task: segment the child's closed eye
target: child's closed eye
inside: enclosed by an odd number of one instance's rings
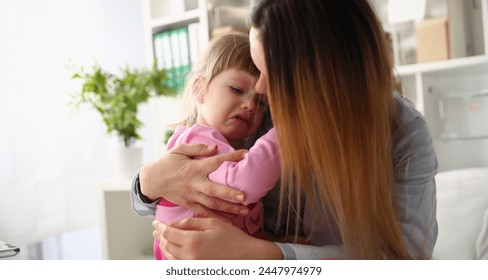
[[[243,89],[238,87],[230,86],[230,87],[232,91],[233,92],[237,94],[243,94],[244,92],[244,90]]]

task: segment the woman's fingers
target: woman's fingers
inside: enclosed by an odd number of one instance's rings
[[[211,228],[211,224],[215,222],[212,218],[208,219],[194,218],[188,218],[181,220],[171,223],[171,227],[177,228],[183,230],[195,230],[202,231]]]
[[[215,219],[211,218],[187,218],[182,220],[176,221],[172,223],[168,226],[156,220],[152,222],[152,224],[155,230],[153,232],[153,237],[161,241],[164,240],[172,242],[170,243],[180,244],[182,239],[187,236],[189,232],[194,231],[204,231],[212,228],[215,224],[221,223]]]
[[[154,238],[160,241],[160,248],[165,255],[166,259],[188,259],[192,257],[183,248],[183,245],[187,245],[194,242],[193,238],[190,236],[192,232],[191,229],[187,230],[183,230],[172,226],[168,226],[161,223],[157,221],[153,221],[153,226],[155,229],[153,233]]]
[[[211,182],[206,176],[218,168],[224,161],[238,161],[242,159],[247,151],[245,149],[233,152],[209,157],[198,160],[188,162],[187,170],[196,171],[204,175],[205,181],[196,184],[198,187],[198,191],[204,195],[195,198],[200,204],[212,210],[221,211],[233,214],[247,214],[247,208],[241,205],[234,204],[227,201],[243,202],[245,198],[245,194],[241,191],[227,186]],[[216,150],[216,146],[208,146],[199,144],[197,145],[179,145],[171,152],[183,154],[187,156],[205,156],[211,150],[213,154]],[[198,213],[216,217],[213,212],[201,209],[198,211],[194,208],[198,206],[193,206],[192,209]],[[190,176],[194,176],[196,174],[187,174]]]
[[[167,179],[157,184],[162,186],[158,192],[163,197],[169,201],[179,205],[184,206],[196,212],[202,216],[219,218],[217,211],[238,215],[244,215],[248,213],[248,208],[231,202],[243,202],[245,198],[245,194],[241,191],[230,187],[212,182],[208,179],[208,174],[214,171],[225,161],[238,161],[242,159],[247,151],[241,150],[229,153],[213,156],[217,151],[217,146],[213,145],[193,144],[180,144],[169,151],[166,157],[161,158],[158,162],[157,168],[151,173],[156,178],[162,174],[166,174]],[[192,160],[191,157],[206,157],[199,160]],[[144,178],[150,177],[149,171],[147,176],[140,176]],[[151,198],[157,196],[151,193]],[[174,160],[165,160],[170,158]]]
[[[215,222],[220,223],[222,222],[212,218],[189,218],[171,224],[171,226],[167,227],[163,235],[167,242],[164,247],[177,259],[186,259],[190,260],[195,259],[207,259],[211,254],[206,248],[209,244],[205,244],[209,234],[212,236],[211,230],[215,227]]]
[[[170,244],[166,238],[164,237],[166,230],[167,226],[155,220],[152,224],[155,230],[154,230],[152,234],[154,239],[158,240],[160,249],[164,254],[164,256],[168,259],[174,259],[174,256],[168,251],[170,248],[174,248],[174,246],[167,246]]]
[[[214,200],[210,199],[206,201],[205,207],[206,206],[212,209],[226,212],[231,211],[230,213],[237,214],[244,209],[243,208],[235,207],[228,203],[221,203],[222,199],[238,202],[243,202],[245,198],[245,194],[241,191],[227,186],[214,183],[207,179],[205,184],[200,185],[200,191],[207,196],[211,198],[218,198],[221,200]],[[217,169],[220,165],[226,161],[238,161],[242,159],[247,151],[245,150],[237,151],[216,156],[209,157],[204,159],[192,162],[196,170],[202,170],[206,175]],[[220,206],[224,208],[216,208]]]
[[[198,165],[207,173],[209,173],[213,171],[218,168],[221,164],[227,161],[236,162],[242,160],[247,152],[247,150],[240,150],[236,151],[219,155],[208,157],[198,161]]]
[[[238,202],[244,201],[244,193],[240,191],[227,186],[222,185],[209,181],[202,185],[199,186],[199,191],[201,195],[198,199],[199,203],[210,209],[229,213],[238,215],[247,214],[247,207],[239,204],[232,203],[226,200]]]
[[[176,146],[169,150],[170,153],[184,155],[190,157],[205,157],[214,155],[217,151],[217,147],[216,145],[194,144],[180,144]]]
[[[169,150],[170,153],[183,155],[189,157],[208,157],[212,159],[207,161],[210,163],[209,171],[212,171],[225,161],[237,161],[241,160],[247,151],[245,150],[240,150],[220,155],[214,157],[209,157],[213,155],[217,152],[218,147],[216,145],[194,144],[180,144]]]

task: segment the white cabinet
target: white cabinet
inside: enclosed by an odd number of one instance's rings
[[[102,183],[102,196],[101,200],[102,204],[102,222],[102,246],[104,259],[115,260],[145,260],[154,259],[153,254],[153,244],[154,240],[152,236],[153,229],[152,224],[152,219],[148,217],[139,217],[131,208],[130,190],[131,184],[131,180],[116,180]]]
[[[371,0],[383,24],[385,31],[391,34],[395,69],[398,79],[402,86],[404,95],[414,103],[419,111],[425,116],[433,137],[441,171],[478,166],[488,166],[488,0]],[[448,40],[444,42],[435,39],[438,34],[423,28],[430,19],[446,19],[447,26],[438,25],[438,29],[446,32]],[[448,57],[435,61],[418,61],[418,53],[427,51],[434,55],[443,51],[440,46],[448,50]],[[417,6],[411,11],[407,9]]]

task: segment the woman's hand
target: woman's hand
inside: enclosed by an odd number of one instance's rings
[[[217,152],[217,145],[210,146],[201,144],[196,145],[185,144],[181,144],[170,150],[158,160],[142,167],[139,176],[141,190],[142,194],[152,200],[162,197],[175,204],[183,206],[192,210],[202,216],[209,217],[221,217],[212,210],[222,211],[233,214],[244,215],[248,213],[248,209],[242,205],[230,203],[224,199],[240,202],[244,201],[244,193],[238,190],[222,185],[211,182],[208,178],[208,174],[215,170],[225,161],[240,161],[246,152],[243,150],[221,155],[209,157]],[[197,156],[207,157],[207,158],[196,160],[190,159]]]
[[[153,233],[154,238],[160,240],[160,246],[167,259],[284,259],[281,251],[277,245],[271,242],[256,238],[249,235],[231,224],[218,219],[210,218],[189,218],[173,223],[169,226],[156,221],[152,222],[155,229]]]

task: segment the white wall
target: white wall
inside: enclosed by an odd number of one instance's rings
[[[102,181],[111,179],[113,173],[111,153],[119,144],[115,136],[108,136],[99,115],[92,108],[82,107],[78,112],[66,105],[70,100],[69,96],[79,89],[79,83],[70,79],[71,74],[66,66],[70,60],[75,64],[90,67],[96,59],[106,69],[114,71],[127,63],[133,68],[145,65],[140,0],[26,0],[16,1],[0,0],[0,239],[19,245],[29,244],[53,235],[97,224],[99,219],[99,188]],[[147,127],[141,131],[144,138],[138,145],[145,147],[145,161],[152,159],[154,151],[148,106],[143,106],[141,116]]]

